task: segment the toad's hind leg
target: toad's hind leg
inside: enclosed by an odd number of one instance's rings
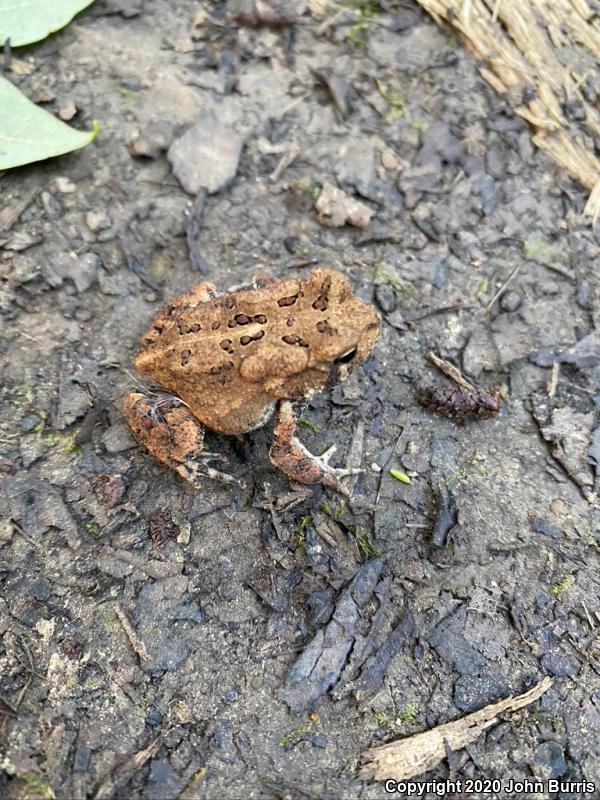
[[[202,453],[205,428],[176,398],[158,398],[148,397],[140,393],[129,393],[123,403],[123,409],[129,425],[137,440],[157,459],[170,467],[196,488],[200,488],[202,476],[230,484],[243,485],[238,480],[228,474],[198,463],[200,459],[217,458],[214,454]]]
[[[330,466],[328,461],[335,451],[335,444],[329,448],[320,456],[313,455],[295,436],[296,421],[292,405],[289,401],[281,401],[278,410],[277,422],[274,431],[274,437],[270,452],[271,462],[288,475],[292,480],[306,484],[320,483],[350,498],[350,492],[341,484],[339,479],[345,476],[360,473],[361,469],[337,469]]]

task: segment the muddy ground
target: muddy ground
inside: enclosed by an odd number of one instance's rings
[[[450,32],[439,28],[408,0],[341,4],[319,20],[307,12],[285,27],[247,26],[232,3],[102,0],[49,40],[16,54],[34,68],[7,76],[48,110],[61,113],[82,129],[100,121],[98,140],[81,152],[0,175],[0,210],[22,210],[0,237],[1,634],[2,798],[372,798],[385,796],[382,785],[358,779],[359,755],[371,745],[447,722],[552,675],[554,685],[537,703],[508,717],[424,777],[599,779],[600,773],[600,685],[597,637],[600,624],[599,522],[595,466],[600,459],[597,406],[600,401],[598,234],[581,216],[586,194],[531,144],[528,128],[479,76],[477,65]],[[230,473],[249,482],[246,490],[207,481],[198,492],[140,450],[127,432],[117,401],[135,385],[132,363],[139,337],[163,302],[204,277],[224,289],[249,282],[258,264],[279,276],[306,275],[315,261],[339,268],[385,319],[380,340],[370,359],[345,382],[302,408],[302,440],[316,453],[337,442],[342,465],[353,442],[365,471],[356,482],[351,506],[318,487],[300,491],[268,463],[269,428],[237,441],[209,434],[207,448],[226,455]],[[460,425],[419,406],[416,392],[422,384],[451,385],[425,358],[429,349],[452,361],[480,386],[501,385],[506,400],[496,418]],[[223,154],[224,171],[202,203],[182,188],[164,151],[200,118],[197,136]],[[313,208],[324,183],[333,183],[375,212],[367,228],[325,226]],[[269,176],[295,144],[300,154],[275,180]],[[409,475],[410,485],[392,478],[391,468]],[[240,141],[240,164],[226,162]]]

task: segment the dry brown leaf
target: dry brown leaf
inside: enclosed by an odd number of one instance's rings
[[[470,51],[484,64],[480,70],[483,77],[497,92],[504,94],[516,112],[534,128],[533,142],[538,147],[547,151],[556,163],[565,168],[578,182],[592,192],[583,212],[595,221],[600,213],[600,162],[594,153],[592,141],[600,134],[600,112],[594,103],[588,101],[583,90],[586,80],[594,74],[595,65],[600,57],[600,31],[591,10],[585,0],[439,0],[416,0],[437,22],[449,24],[461,35]],[[569,119],[567,108],[578,116]]]

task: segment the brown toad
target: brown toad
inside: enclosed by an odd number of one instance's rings
[[[202,448],[205,429],[236,436],[263,427],[278,406],[274,438],[270,451],[270,460],[293,480],[303,483],[319,483],[347,494],[338,479],[349,471],[334,469],[327,463],[335,448],[318,457],[311,454],[295,437],[295,418],[290,401],[307,397],[344,379],[371,352],[380,332],[380,318],[373,308],[353,296],[349,279],[331,268],[316,268],[307,279],[282,280],[263,274],[255,280],[255,287],[217,296],[213,285],[203,282],[172,301],[155,319],[142,341],[142,349],[135,362],[137,371],[175,396],[157,400],[138,392],[127,395],[123,408],[136,438],[156,457],[195,485],[201,472],[197,460]],[[204,475],[231,481],[229,476],[204,468]]]

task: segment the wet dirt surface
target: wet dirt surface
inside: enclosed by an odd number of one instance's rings
[[[384,797],[384,787],[357,779],[359,756],[369,745],[441,724],[553,675],[554,685],[535,705],[508,717],[451,760],[455,777],[597,780],[600,773],[600,687],[597,639],[600,617],[597,405],[600,392],[598,237],[581,215],[586,195],[530,143],[528,128],[484,82],[468,52],[409,2],[344,4],[320,19],[303,12],[292,25],[248,27],[231,4],[107,1],[97,3],[61,33],[19,55],[35,66],[30,75],[9,77],[52,112],[74,101],[78,127],[102,126],[97,140],[82,152],[0,176],[0,210],[23,208],[18,220],[0,234],[1,649],[2,796],[71,798]],[[128,433],[117,402],[136,385],[131,368],[140,337],[163,302],[205,278],[224,290],[247,283],[264,268],[279,276],[306,275],[315,261],[339,268],[384,317],[382,336],[370,358],[343,384],[314,398],[302,410],[301,440],[316,453],[336,442],[341,465],[353,445],[366,472],[356,479],[352,506],[316,487],[296,491],[268,462],[269,427],[239,441],[208,434],[206,449],[226,455],[228,471],[249,483],[247,491],[209,481],[196,491],[139,449]],[[449,385],[425,357],[429,350],[455,362],[479,386],[501,385],[506,401],[497,417],[462,425],[420,407],[416,392],[422,384]],[[354,201],[337,228],[313,206],[328,183]],[[424,778],[448,778],[447,761]],[[411,484],[395,480],[390,469],[409,474]]]

